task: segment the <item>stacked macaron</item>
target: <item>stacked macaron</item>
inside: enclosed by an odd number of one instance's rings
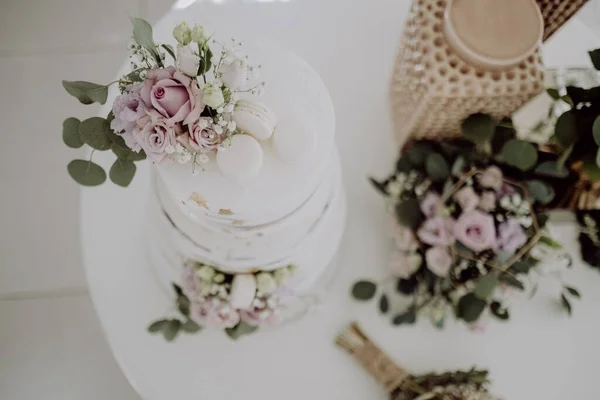
[[[236,105],[233,116],[233,120],[241,133],[232,136],[230,147],[218,150],[216,161],[223,175],[240,180],[250,179],[258,174],[263,162],[263,149],[258,141],[272,140],[273,151],[278,158],[287,163],[297,163],[307,159],[315,150],[317,146],[317,136],[315,131],[303,120],[297,117],[292,117],[278,123],[276,115],[265,105],[256,101],[240,100]]]

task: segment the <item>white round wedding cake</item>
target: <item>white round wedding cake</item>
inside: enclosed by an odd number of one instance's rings
[[[203,327],[233,329],[244,323],[243,334],[258,327],[278,324],[302,313],[326,285],[334,268],[333,261],[344,230],[346,208],[344,192],[341,183],[340,163],[334,142],[335,122],[334,110],[327,89],[315,71],[303,60],[285,49],[262,44],[244,44],[244,53],[255,63],[260,64],[260,78],[268,83],[268,90],[258,99],[249,92],[240,94],[231,113],[239,132],[231,138],[230,143],[209,154],[203,163],[181,163],[167,159],[154,165],[153,184],[154,197],[152,201],[146,230],[150,259],[158,278],[165,286],[178,285],[178,294],[186,297],[190,306],[190,318]]]

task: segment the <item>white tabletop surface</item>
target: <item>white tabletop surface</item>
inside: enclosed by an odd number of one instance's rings
[[[421,372],[478,366],[491,369],[494,392],[510,400],[600,399],[600,387],[595,381],[600,358],[597,333],[600,323],[600,274],[577,260],[567,279],[581,290],[584,299],[576,303],[573,318],[566,317],[552,296],[557,287],[546,280],[537,298],[518,300],[509,323],[490,323],[485,333],[473,333],[461,324],[452,323],[442,332],[423,320],[413,327],[392,328],[387,317],[379,316],[374,303],[356,304],[349,296],[350,285],[359,277],[382,277],[389,248],[383,199],[369,187],[367,176],[383,176],[391,170],[396,153],[388,110],[388,82],[408,1],[384,0],[354,2],[327,0],[300,0],[291,2],[200,4],[171,12],[154,27],[157,42],[168,37],[173,26],[184,19],[203,23],[224,35],[263,38],[289,47],[307,60],[320,73],[331,92],[337,115],[337,143],[341,153],[349,204],[348,225],[340,251],[338,276],[329,295],[318,312],[290,325],[231,343],[221,332],[204,332],[197,336],[182,336],[173,344],[146,333],[146,325],[170,309],[170,300],[161,290],[145,259],[141,228],[149,189],[150,167],[142,162],[131,188],[122,189],[110,184],[82,191],[81,222],[84,261],[92,299],[115,356],[134,388],[146,399],[342,399],[359,400],[385,398],[385,393],[353,360],[333,344],[334,337],[352,320],[358,320],[376,342],[409,371]],[[581,24],[573,23],[553,38],[543,54],[551,65],[588,65],[585,51],[598,45],[598,39]],[[560,240],[576,254],[575,227],[559,227]],[[97,158],[106,166],[111,162],[109,154]]]

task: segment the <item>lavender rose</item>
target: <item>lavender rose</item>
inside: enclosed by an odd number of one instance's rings
[[[141,146],[135,139],[133,132],[136,127],[136,122],[145,116],[147,108],[141,98],[140,93],[143,86],[140,82],[131,86],[128,91],[116,97],[112,109],[115,118],[111,122],[111,129],[122,136],[127,146],[137,153],[141,150]]]
[[[500,190],[503,184],[503,174],[500,168],[496,166],[490,166],[483,172],[479,178],[479,181],[482,186],[486,188],[490,188],[496,190]]]
[[[439,206],[441,205],[440,198],[436,193],[432,192],[428,192],[424,199],[421,201],[420,206],[421,210],[425,216],[429,218],[433,217],[437,214]]]
[[[473,188],[469,186],[467,186],[457,191],[454,195],[454,198],[458,203],[464,211],[471,211],[476,209],[480,201],[479,197],[475,192]]]
[[[183,124],[190,124],[198,118],[204,109],[204,105],[202,101],[202,92],[195,82],[181,72],[172,66],[162,69],[153,69],[148,71],[146,80],[144,80],[140,95],[146,106],[154,109],[166,119],[168,123],[173,124],[179,122],[183,122]]]
[[[514,253],[526,243],[528,239],[524,230],[517,220],[513,219],[509,219],[498,227],[498,247],[499,249],[509,253]]]
[[[493,216],[476,210],[462,213],[456,222],[453,231],[455,238],[468,248],[476,252],[481,252],[495,247],[496,243],[496,234]]]
[[[426,244],[433,246],[447,246],[451,245],[456,241],[452,234],[452,229],[454,222],[452,219],[439,217],[435,217],[426,220],[416,233],[419,239]]]
[[[192,301],[190,307],[190,318],[203,327],[217,329],[231,328],[238,324],[240,320],[240,314],[228,304],[215,298],[202,301]]]
[[[218,134],[211,128],[212,124],[212,119],[207,117],[203,117],[187,126],[190,134],[178,136],[178,141],[192,150],[203,153],[207,153],[217,149],[219,145],[223,140],[223,136]]]
[[[397,251],[392,254],[389,265],[390,272],[396,277],[405,279],[411,276],[421,267],[422,263],[422,256],[416,253],[411,253],[413,254]]]
[[[147,156],[157,163],[163,160],[167,153],[167,148],[176,144],[177,129],[171,125],[163,118],[155,112],[138,121],[139,128],[134,133],[134,137],[144,150]]]
[[[449,272],[452,265],[453,260],[451,255],[447,247],[436,246],[428,249],[425,253],[425,257],[428,269],[438,276],[443,277],[447,276]]]

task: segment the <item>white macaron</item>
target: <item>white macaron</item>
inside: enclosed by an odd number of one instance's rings
[[[241,100],[236,103],[233,115],[233,120],[236,124],[238,129],[254,137],[258,140],[264,141],[268,139],[272,136],[277,120],[276,116],[268,107],[261,103],[247,100]]]
[[[318,137],[314,129],[304,120],[297,117],[290,117],[279,122],[276,126],[272,141],[274,151],[278,158],[287,163],[300,163],[310,158],[317,148]]]
[[[231,286],[230,299],[230,305],[235,309],[246,309],[250,308],[255,297],[257,286],[254,275],[250,274],[238,274],[234,276]]]
[[[216,157],[217,164],[222,174],[228,177],[240,180],[245,180],[255,177],[260,171],[263,161],[263,152],[262,148],[256,139],[248,135],[242,134],[236,134],[231,139],[231,144],[226,147],[218,149]]]

